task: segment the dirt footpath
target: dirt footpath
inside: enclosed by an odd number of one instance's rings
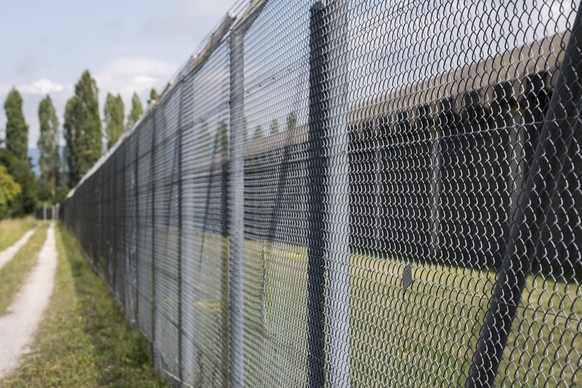
[[[51,297],[54,285],[54,279],[57,266],[57,253],[54,223],[48,230],[46,240],[40,252],[37,265],[30,273],[26,282],[15,297],[6,314],[0,317],[0,381],[18,367],[20,358],[26,353],[33,340],[36,331]]]

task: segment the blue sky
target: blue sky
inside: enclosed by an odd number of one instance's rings
[[[136,90],[145,104],[149,88],[156,87],[159,91],[194,51],[201,41],[221,20],[233,4],[235,0],[111,0],[89,1],[57,0],[48,1],[32,0],[9,1],[2,0],[0,23],[0,49],[2,53],[0,64],[0,99],[2,105],[11,87],[16,87],[23,94],[25,115],[29,126],[29,147],[36,147],[38,128],[37,108],[41,99],[48,93],[53,98],[62,126],[62,116],[66,100],[73,94],[73,87],[84,70],[88,69],[97,81],[102,110],[104,99],[107,93],[120,93],[124,98],[127,113],[130,95]],[[5,116],[2,108],[0,116],[0,136],[4,137]]]

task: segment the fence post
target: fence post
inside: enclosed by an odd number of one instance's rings
[[[349,190],[348,129],[349,121],[347,96],[349,91],[348,46],[348,7],[347,0],[336,0],[329,3],[329,57],[328,61],[330,106],[329,115],[329,139],[330,143],[328,160],[329,164],[329,191],[328,195],[329,209],[328,231],[330,244],[329,255],[328,287],[329,291],[328,327],[329,363],[328,378],[330,387],[350,387],[350,271],[349,232]]]
[[[308,121],[309,131],[307,168],[308,172],[308,282],[308,387],[321,387],[325,384],[325,294],[326,274],[325,268],[326,252],[325,197],[325,181],[327,173],[327,159],[325,153],[325,145],[328,128],[327,72],[328,68],[327,53],[328,51],[326,9],[322,2],[317,2],[310,10],[309,100],[309,116]]]
[[[554,143],[549,139],[558,139],[561,134],[561,128],[576,128],[580,110],[577,103],[582,97],[582,85],[579,81],[580,75],[577,71],[582,63],[582,2],[578,10],[560,68],[559,75],[538,137],[536,146],[523,188],[519,194],[518,202],[511,216],[511,227],[501,266],[481,331],[466,383],[466,387],[493,386],[508,338],[532,264],[532,258],[517,253],[515,248],[526,219],[526,209],[531,198],[537,195],[534,189],[535,179],[542,173],[542,169],[553,171],[552,166],[544,166],[552,161],[551,153]]]
[[[229,230],[230,240],[230,356],[231,387],[240,387],[244,386],[244,345],[243,341],[244,329],[244,293],[243,275],[244,268],[243,255],[244,233],[244,153],[243,130],[244,100],[244,31],[233,29],[231,33],[230,50],[230,167],[229,183],[230,199],[230,226]]]
[[[135,288],[134,292],[135,302],[135,320],[138,328],[140,328],[139,301],[139,249],[140,230],[139,201],[139,189],[138,191],[139,183],[139,140],[140,128],[136,128],[135,131],[136,144],[134,174],[134,187],[135,209],[135,217],[134,221],[136,230],[135,235],[134,259],[135,281]]]
[[[244,262],[243,254],[244,244],[244,141],[243,132],[244,110],[244,37],[246,33],[260,14],[269,0],[253,0],[248,10],[231,30],[230,37],[230,112],[229,157],[230,173],[228,179],[229,223],[230,263],[230,330],[229,334],[230,352],[230,377],[231,387],[242,387],[244,383]]]
[[[182,274],[182,231],[183,227],[182,206],[182,156],[183,154],[182,137],[183,132],[182,125],[183,93],[184,81],[183,77],[180,82],[179,96],[178,127],[178,148],[177,152],[178,168],[178,228],[179,233],[178,244],[178,269],[178,295],[177,299],[178,303],[178,363],[179,379],[183,381],[183,368],[182,345],[183,338],[182,323],[183,310],[182,307],[182,285],[183,281]]]
[[[155,318],[156,302],[156,287],[155,264],[155,242],[156,238],[155,233],[155,188],[155,162],[156,120],[155,113],[152,116],[151,150],[150,166],[151,182],[150,180],[151,188],[151,197],[152,199],[151,204],[152,208],[151,219],[151,279],[152,283],[151,304],[151,316],[150,318],[152,334],[151,333],[152,344],[151,342],[153,362],[155,366],[156,358],[156,348],[155,344],[156,336],[156,322]]]
[[[117,235],[116,237],[117,229],[114,233],[114,226],[116,222],[115,218],[118,204],[116,200],[117,180],[118,170],[117,161],[119,155],[112,154],[109,160],[111,164],[109,168],[110,173],[109,178],[110,183],[109,204],[108,208],[109,208],[108,226],[109,232],[109,251],[113,254],[108,259],[108,267],[112,269],[112,279],[109,279],[109,286],[113,291],[114,297],[119,303],[117,279],[117,274],[119,258],[117,247]]]

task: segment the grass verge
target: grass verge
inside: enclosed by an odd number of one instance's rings
[[[30,239],[0,271],[0,315],[4,314],[15,296],[25,282],[30,272],[37,262],[39,253],[45,241],[48,224],[46,224],[35,231],[34,235]]]
[[[8,219],[0,221],[0,252],[8,248],[21,238],[26,232],[36,226],[39,222],[31,216],[19,219]]]
[[[62,225],[57,228],[57,243],[59,255],[59,263],[54,292],[44,320],[41,324],[33,349],[33,353],[25,358],[21,367],[15,374],[2,382],[5,387],[43,387],[47,386],[82,387],[106,386],[115,387],[164,387],[163,383],[154,373],[151,360],[138,332],[130,329],[121,310],[115,302],[102,282],[94,273],[82,254],[76,241]]]

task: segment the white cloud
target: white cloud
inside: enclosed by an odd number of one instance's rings
[[[99,73],[103,75],[124,76],[134,76],[142,74],[150,76],[165,76],[176,71],[175,65],[164,61],[153,58],[141,57],[119,57],[121,58],[116,58],[109,62]]]
[[[169,81],[171,77],[178,69],[175,65],[158,59],[145,57],[118,57],[109,62],[101,69],[95,73],[95,77],[100,93],[101,107],[103,104],[107,93],[117,94],[121,94],[127,107],[129,104],[131,96],[135,92],[143,99],[147,98],[150,89],[153,87],[160,89]]]
[[[143,85],[155,85],[157,81],[157,79],[156,78],[145,75],[138,75],[133,79],[134,84]]]
[[[20,85],[18,88],[20,92],[30,94],[40,94],[42,95],[52,93],[57,93],[62,91],[65,89],[65,85],[54,82],[46,78],[42,78],[29,84]]]

